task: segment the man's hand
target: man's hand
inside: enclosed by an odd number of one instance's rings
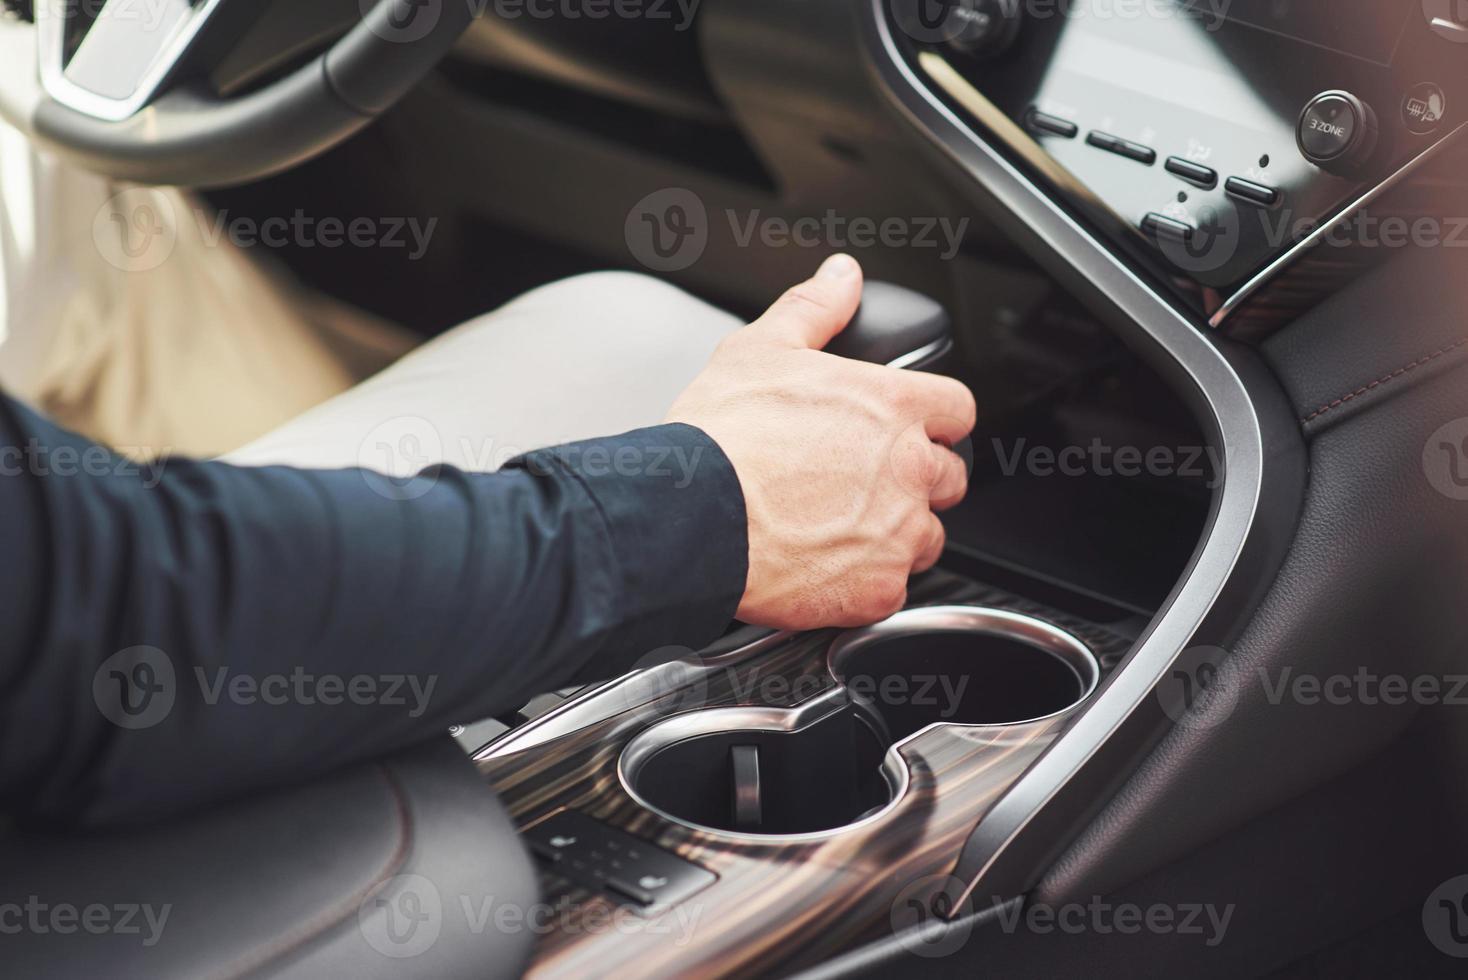
[[[933,511],[957,504],[968,490],[965,464],[949,447],[965,437],[974,426],[976,407],[970,391],[956,380],[843,359],[819,350],[846,326],[861,301],[862,275],[854,258],[838,254],[825,261],[815,277],[788,290],[761,318],[726,338],[703,371],[673,404],[666,421],[695,425],[715,440],[732,462],[744,494],[748,518],[749,571],[737,615],[744,622],[793,629],[856,625],[874,622],[902,608],[908,577],[935,564],[944,544],[944,529]]]

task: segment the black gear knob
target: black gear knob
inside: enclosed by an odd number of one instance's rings
[[[888,282],[868,281],[864,284],[861,305],[849,324],[824,348],[826,352],[857,360],[897,367],[922,370],[932,366],[952,348],[951,320],[943,307],[928,296]]]

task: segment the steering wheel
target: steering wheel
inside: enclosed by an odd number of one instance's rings
[[[278,79],[241,94],[220,96],[206,80],[211,66],[224,57],[229,36],[265,5],[260,0],[36,0],[32,3],[4,0],[9,12],[0,23],[0,115],[39,143],[88,170],[141,183],[214,186],[245,182],[294,166],[342,142],[396,102],[440,60],[472,21],[478,5],[472,0],[359,0],[348,31],[321,53]]]

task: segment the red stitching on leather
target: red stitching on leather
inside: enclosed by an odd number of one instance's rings
[[[1381,386],[1468,343],[1468,336],[1415,360],[1364,386],[1346,394],[1320,407],[1300,420],[1305,424],[1348,402]]]

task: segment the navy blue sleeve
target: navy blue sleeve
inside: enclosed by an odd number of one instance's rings
[[[667,645],[701,646],[728,624],[743,592],[747,567],[746,516],[738,480],[720,448],[696,427],[666,425],[532,453],[494,475],[434,467],[405,485],[366,471],[251,468],[179,459],[140,467],[46,421],[11,400],[0,401],[0,807],[14,816],[96,825],[155,816],[273,783],[295,781],[442,732],[449,724],[504,713],[544,690],[616,675],[648,650]]]

